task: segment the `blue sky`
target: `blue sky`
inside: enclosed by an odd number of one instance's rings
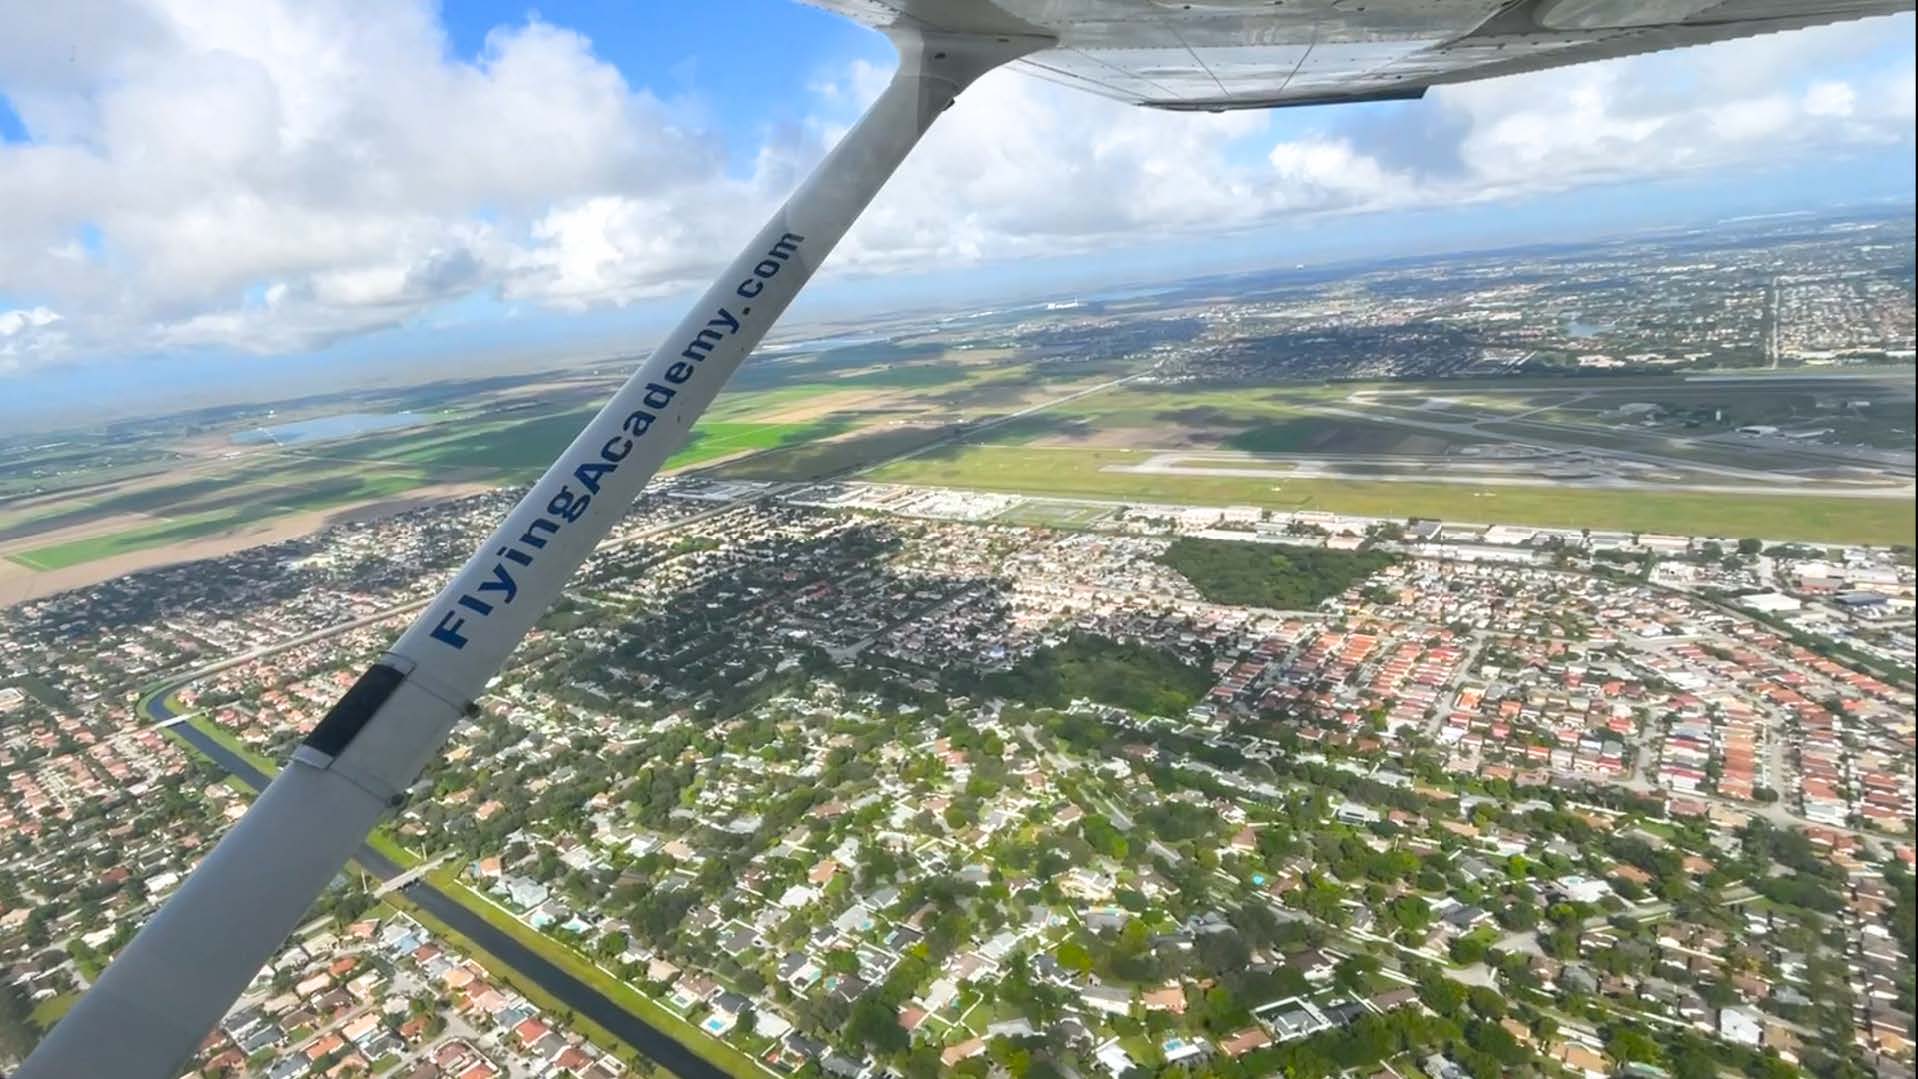
[[[883,81],[892,53],[882,38],[829,13],[783,0],[706,5],[619,2],[360,5],[266,0],[229,10],[186,0],[103,0],[23,8],[0,53],[0,289],[0,410],[169,408],[184,401],[642,350],[705,276],[771,210]],[[1000,72],[986,77],[947,114],[788,319],[840,318],[903,306],[953,306],[1223,270],[1572,239],[1716,217],[1912,198],[1912,19],[1906,16],[1435,91],[1425,101],[1195,118],[1146,112]]]

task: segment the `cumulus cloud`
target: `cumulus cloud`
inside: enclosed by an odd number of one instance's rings
[[[634,84],[577,32],[536,20],[495,29],[476,58],[456,58],[428,0],[207,3],[202,0],[0,0],[0,89],[31,137],[0,146],[0,297],[28,304],[0,312],[0,361],[11,365],[111,351],[217,347],[284,353],[399,324],[474,292],[568,312],[633,301],[696,285],[733,251],[884,84],[886,71],[856,63],[817,79],[811,122],[772,133],[750,162],[729,162],[702,117]],[[1006,71],[988,75],[951,110],[841,247],[830,272],[869,273],[1089,250],[1156,237],[1249,228],[1298,214],[1378,211],[1759,164],[1789,153],[1909,142],[1914,85],[1908,45],[1894,71],[1845,68],[1912,24],[1902,18],[1438,90],[1418,105],[1281,114],[1175,115],[1128,108]]]
[[[74,324],[102,343],[229,344],[264,352],[304,346],[402,321],[422,308],[497,282],[516,252],[523,223],[566,201],[610,190],[642,189],[671,200],[679,170],[660,170],[661,161],[691,162],[689,187],[721,167],[703,140],[676,127],[669,108],[597,57],[583,36],[538,21],[494,31],[473,63],[452,60],[431,5],[320,3],[205,4],[192,0],[89,0],[64,19],[12,16],[14,6],[44,13],[63,5],[8,5],[11,47],[0,46],[0,86],[33,139],[0,145],[0,295],[30,289],[70,299]],[[248,293],[277,288],[278,303],[246,302]],[[73,58],[70,65],[47,65],[50,54]]]
[[[10,370],[41,354],[58,351],[64,344],[66,334],[55,326],[63,319],[60,314],[44,306],[0,311],[0,371]]]

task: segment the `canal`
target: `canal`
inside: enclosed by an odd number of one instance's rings
[[[423,879],[400,888],[406,898],[534,984],[580,1016],[592,1021],[683,1079],[723,1079],[728,1074],[588,984],[542,956]],[[219,766],[255,790],[262,790],[271,778],[249,762],[189,723],[178,723],[170,729]],[[402,870],[386,856],[363,844],[354,859],[370,873],[384,880],[399,875]],[[151,720],[161,724],[175,717],[165,703],[171,693],[163,690],[150,697],[145,707]]]

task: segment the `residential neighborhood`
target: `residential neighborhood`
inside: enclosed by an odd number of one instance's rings
[[[774,484],[682,478],[656,484],[503,671],[398,811],[201,1048],[202,1076],[608,1077],[660,1064],[423,906],[423,889],[537,953],[727,1075],[884,1075],[1912,1075],[1913,570],[1907,551],[1797,547],[1761,539],[1588,533],[1226,507],[1096,504],[857,482]],[[510,501],[500,492],[27,603],[0,614],[0,947],[15,1025],[52,1023],[247,805],[252,787],[207,757],[209,743],[269,774]],[[1222,581],[1249,557],[1283,580],[1284,606],[1232,602]]]

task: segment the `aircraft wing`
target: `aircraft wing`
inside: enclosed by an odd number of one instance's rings
[[[1133,104],[1182,111],[1213,111],[1420,97],[1429,86],[1521,73],[1910,10],[1910,0],[1189,0],[807,0],[878,28],[900,26],[973,33],[1038,34],[1055,38],[1058,45],[1016,63],[1041,77]]]

